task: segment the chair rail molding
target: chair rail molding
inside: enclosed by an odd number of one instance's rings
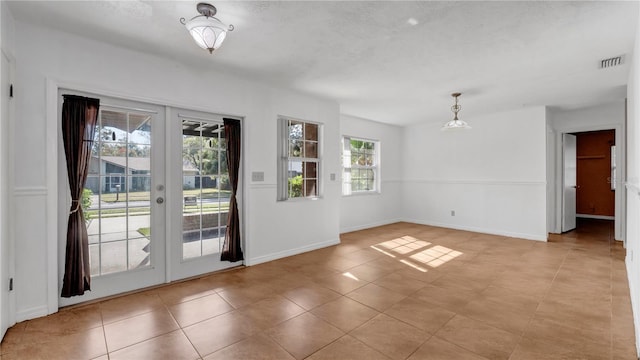
[[[48,192],[48,188],[45,186],[30,186],[28,187],[15,187],[13,192],[15,197],[34,196],[47,196]]]

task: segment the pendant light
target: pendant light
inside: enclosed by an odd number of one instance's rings
[[[197,10],[201,15],[196,16],[187,22],[185,18],[181,18],[180,21],[187,29],[199,47],[203,49],[209,50],[210,53],[219,48],[225,40],[227,32],[235,30],[233,25],[225,25],[220,20],[215,17],[217,10],[213,5],[206,3],[198,3],[196,7]]]
[[[465,121],[458,119],[458,113],[461,109],[461,107],[458,103],[458,98],[462,93],[454,93],[450,95],[452,95],[455,100],[455,104],[450,108],[454,114],[454,118],[443,125],[441,129],[443,131],[453,130],[466,129],[472,129]]]

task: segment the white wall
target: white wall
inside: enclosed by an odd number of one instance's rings
[[[47,114],[46,84],[48,80],[83,90],[118,96],[148,99],[155,102],[218,113],[244,116],[243,172],[245,188],[243,205],[247,210],[243,220],[246,263],[252,264],[336,243],[339,238],[339,215],[336,210],[340,204],[340,182],[329,182],[329,173],[340,173],[339,147],[330,145],[339,141],[339,108],[336,103],[274,88],[213,70],[215,61],[210,72],[196,71],[175,62],[71,35],[18,22],[16,26],[16,82],[21,94],[16,100],[16,128],[13,136],[16,146],[15,195],[18,199],[13,210],[16,215],[16,288],[18,321],[53,312],[50,297],[57,294],[59,274],[48,278],[47,271],[56,270],[57,265],[49,254],[58,250],[54,232],[47,231],[47,222],[57,219],[54,213],[46,213],[44,204],[58,198],[57,190],[49,185],[57,167],[51,154],[57,147],[56,135],[45,132],[47,118],[57,120],[57,114]],[[279,114],[323,123],[325,140],[323,163],[324,197],[318,201],[276,202],[276,119]],[[250,183],[251,171],[265,171],[265,182]],[[211,56],[203,51],[202,56]]]
[[[625,169],[623,165],[625,161],[625,140],[624,133],[625,107],[624,100],[572,110],[548,109],[548,121],[553,131],[549,136],[550,140],[547,150],[553,168],[552,183],[554,187],[553,193],[554,199],[550,202],[548,211],[555,216],[549,220],[548,232],[560,233],[561,220],[562,174],[561,145],[562,133],[579,132],[610,129],[616,129],[616,157],[621,166],[617,167],[617,179],[615,201],[615,239],[624,240],[624,231],[622,218],[624,214],[625,205],[625,191],[623,179],[625,178]]]
[[[626,200],[627,206],[626,223],[626,241],[627,255],[626,260],[634,318],[637,352],[640,356],[640,262],[638,258],[640,254],[640,138],[640,66],[639,62],[640,50],[640,26],[638,26],[633,54],[631,58],[631,68],[628,81],[627,94],[627,192]],[[638,18],[640,19],[640,9]]]
[[[472,131],[440,132],[440,124],[426,124],[410,126],[404,129],[402,153],[404,158],[403,195],[403,216],[406,221],[537,240],[546,240],[546,144],[546,123],[544,107],[535,107],[494,114],[466,120],[473,127]],[[451,211],[455,211],[455,216],[451,216]]]
[[[347,232],[396,222],[401,220],[401,198],[402,154],[402,128],[341,114],[341,136],[356,137],[380,141],[380,168],[381,192],[377,194],[370,194],[343,196],[340,202],[340,233]]]
[[[6,2],[2,1],[0,4],[0,22],[1,26],[0,41],[0,45],[2,49],[7,55],[13,56],[15,45],[14,32],[15,34],[14,24],[14,20],[12,16],[11,12]]]

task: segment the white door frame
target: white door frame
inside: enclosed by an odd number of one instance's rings
[[[574,134],[562,133],[562,161],[563,165],[562,188],[562,216],[561,231],[564,232],[570,231],[576,228],[577,177],[577,138]],[[572,168],[571,172],[567,171],[567,167]]]
[[[0,243],[2,250],[0,261],[0,282],[3,291],[8,291],[9,281],[15,277],[15,248],[13,232],[13,191],[14,187],[12,175],[14,166],[13,148],[13,140],[14,122],[14,102],[9,98],[3,97],[0,108],[6,106],[7,118],[0,119],[0,146],[2,146],[0,163],[2,164],[0,176],[1,177],[0,202],[2,206],[0,210]],[[0,302],[0,326],[0,339],[1,341],[7,329],[16,323],[15,302],[15,291],[9,291],[6,303]],[[9,90],[4,86],[14,83],[15,59],[3,50],[0,54],[7,63],[8,78],[1,81],[4,91]]]
[[[626,200],[626,188],[624,184],[624,179],[626,179],[626,130],[623,124],[597,124],[599,125],[558,127],[555,130],[556,136],[554,149],[555,153],[555,200],[554,205],[556,210],[555,215],[555,225],[553,228],[555,233],[561,233],[562,215],[562,180],[564,173],[562,159],[562,135],[566,133],[574,133],[605,130],[615,130],[617,172],[616,177],[617,181],[615,194],[614,235],[614,239],[625,242]]]

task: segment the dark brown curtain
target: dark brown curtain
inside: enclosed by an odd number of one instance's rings
[[[94,99],[71,95],[63,95],[64,100],[62,112],[62,131],[72,203],[68,221],[65,263],[65,273],[63,278],[62,297],[70,297],[83,294],[90,289],[90,269],[88,243],[88,236],[81,203],[82,193],[87,177],[98,113],[99,99]]]
[[[220,259],[232,262],[243,260],[243,255],[241,247],[240,228],[240,221],[236,197],[240,161],[241,143],[241,125],[239,120],[224,118],[224,130],[226,142],[227,164],[228,164],[229,178],[232,188],[229,203],[229,213],[228,217],[224,243]]]

